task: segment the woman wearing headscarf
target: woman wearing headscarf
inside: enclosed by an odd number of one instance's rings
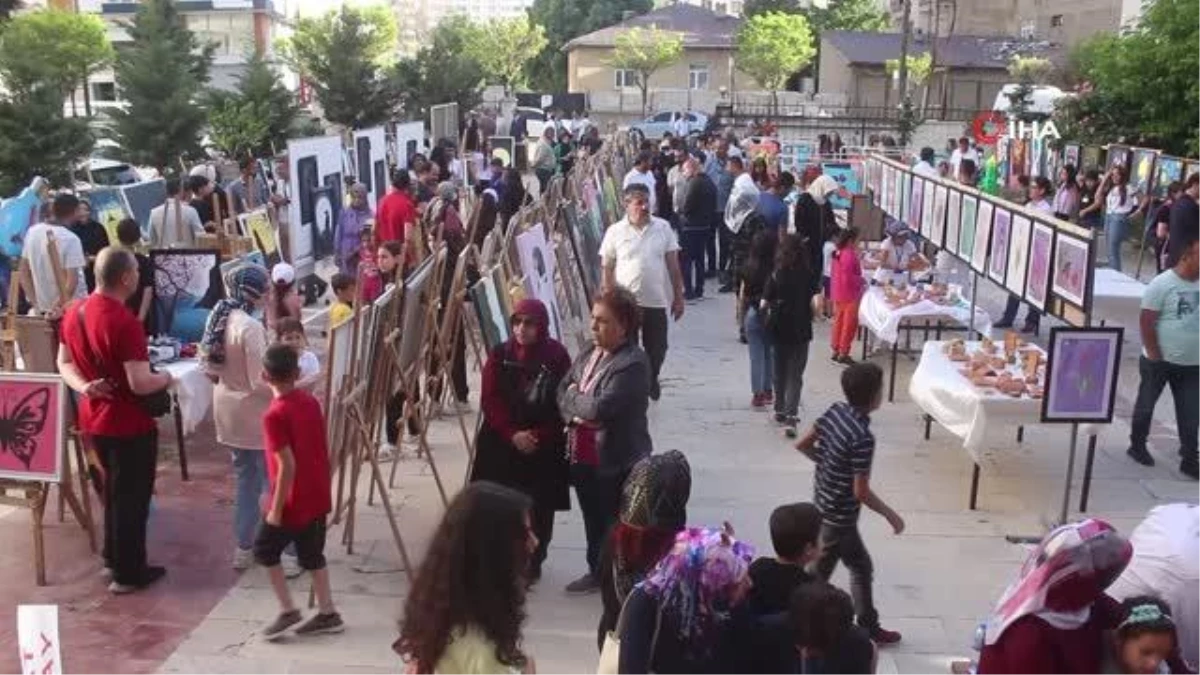
[[[531,524],[539,543],[530,563],[529,582],[538,581],[553,533],[554,513],[570,509],[568,465],[565,453],[565,438],[556,396],[558,384],[570,367],[570,358],[564,346],[549,336],[549,317],[545,305],[537,299],[528,298],[517,303],[511,318],[513,337],[491,351],[484,367],[481,384],[481,408],[484,418],[477,437],[471,481],[492,481],[525,492],[533,501]]]
[[[598,644],[602,647],[606,635],[615,629],[622,606],[629,594],[673,547],[676,536],[686,525],[687,516],[686,507],[690,496],[691,480],[690,467],[685,456],[677,449],[644,458],[634,466],[623,487],[619,517],[606,542],[599,563],[600,587],[603,609],[598,628]]]
[[[810,258],[810,269],[823,269],[823,244],[829,239],[832,232],[838,227],[829,198],[839,191],[838,183],[829,176],[822,174],[812,179],[805,190],[796,200],[794,221],[796,233],[803,239]],[[819,291],[820,278],[817,278],[814,292]]]
[[[445,262],[441,288],[441,308],[438,319],[441,323],[451,293],[458,256],[466,246],[466,231],[458,210],[458,191],[453,183],[446,181],[437,186],[437,198],[431,203],[427,212],[426,229],[431,238],[443,241],[447,247],[447,257]],[[457,403],[460,409],[466,409],[469,392],[466,375],[465,360],[465,339],[455,341],[451,372],[451,377]],[[440,380],[436,380],[431,393],[435,401],[440,399]]]
[[[673,548],[659,563],[653,572],[629,594],[622,612],[620,636],[620,673],[707,673],[740,672],[739,663],[746,655],[737,653],[744,644],[738,639],[744,618],[739,609],[750,588],[749,565],[754,553],[754,547],[734,539],[729,529],[688,528],[677,535]]]
[[[374,216],[368,202],[368,192],[366,186],[360,183],[356,183],[349,189],[350,201],[340,212],[337,230],[335,254],[339,272],[354,275],[357,270],[362,231],[371,227]]]
[[[750,243],[757,232],[763,228],[765,222],[757,209],[759,197],[759,190],[750,175],[744,171],[744,163],[740,157],[731,157],[727,163],[730,171],[735,177],[725,212],[725,225],[731,234],[729,239],[731,252],[729,272],[732,284],[738,284],[742,278],[742,273],[749,251]],[[739,290],[734,286],[733,291]]]
[[[1096,518],[1060,526],[1048,534],[1025,562],[1018,577],[1004,592],[987,622],[978,668],[978,673],[1056,673],[1065,674],[1101,672],[1101,660],[1106,648],[1105,631],[1116,627],[1118,612],[1117,603],[1105,594],[1105,589],[1120,576],[1132,556],[1132,546],[1107,523]]]
[[[208,317],[200,346],[201,358],[207,372],[216,382],[213,392],[213,416],[217,442],[230,448],[235,472],[234,528],[236,549],[233,559],[233,569],[244,570],[253,565],[253,543],[261,518],[260,499],[268,487],[261,421],[272,399],[272,392],[261,376],[263,358],[268,342],[267,330],[261,317],[268,297],[270,282],[266,268],[248,263],[232,270],[224,279],[228,297],[217,302]],[[300,571],[295,556],[284,557],[285,570],[291,577]]]
[[[498,205],[498,210],[500,230],[502,234],[507,231],[510,219],[523,207],[527,199],[527,193],[522,182],[521,174],[515,168],[509,168],[505,170],[502,180],[503,188]]]

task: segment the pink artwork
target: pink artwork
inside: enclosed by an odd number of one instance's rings
[[[1026,287],[1026,298],[1031,304],[1039,309],[1044,309],[1049,282],[1050,257],[1053,239],[1053,229],[1043,223],[1035,222],[1033,232],[1028,275]]]
[[[57,483],[61,478],[63,452],[65,389],[58,375],[26,373],[0,373],[0,478]]]
[[[1053,279],[1051,289],[1058,296],[1080,308],[1084,307],[1086,276],[1089,272],[1088,257],[1088,243],[1060,233],[1057,240],[1057,248],[1054,256]]]

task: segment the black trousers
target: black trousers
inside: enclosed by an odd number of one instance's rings
[[[830,578],[839,560],[847,567],[850,575],[851,592],[858,625],[869,631],[879,628],[879,620],[878,613],[873,603],[872,585],[873,577],[873,563],[856,525],[844,527],[821,524],[822,557],[816,562],[816,571],[820,578],[826,581]]]
[[[685,292],[694,296],[702,296],[704,289],[705,265],[706,246],[710,238],[708,229],[685,229],[680,232],[684,257],[682,271],[683,281]]]
[[[803,380],[808,360],[811,340],[798,343],[790,344],[777,342],[774,346],[774,367],[773,380],[775,393],[774,404],[774,412],[790,418],[797,418],[803,385]]]
[[[531,515],[531,523],[533,531],[538,540],[538,545],[534,553],[531,563],[534,572],[539,575],[543,564],[548,554],[548,549],[553,536],[555,509],[543,505],[539,505],[535,502]]]
[[[1021,301],[1016,295],[1009,294],[1001,323],[1013,324],[1015,320],[1020,307]],[[1035,326],[1039,323],[1041,315],[1039,311],[1032,307],[1027,310],[1026,320],[1026,324]]]
[[[93,436],[92,440],[103,464],[106,476],[104,500],[105,508],[105,522],[103,556],[106,566],[113,570],[113,580],[119,584],[138,585],[144,576],[147,565],[146,542],[146,529],[150,503],[156,476],[157,448],[157,430],[144,435],[132,437]]]
[[[1155,406],[1165,387],[1170,387],[1175,409],[1177,427],[1180,444],[1179,451],[1181,457],[1187,462],[1193,463],[1197,461],[1197,431],[1200,426],[1200,367],[1175,364],[1164,361],[1152,361],[1141,355],[1139,362],[1140,383],[1131,421],[1131,443],[1134,448],[1145,449],[1152,422]]]
[[[628,470],[615,474],[602,474],[596,467],[574,463],[571,467],[571,477],[583,517],[587,544],[586,557],[589,572],[598,577],[598,561],[609,531],[617,520],[623,485],[628,474]]]
[[[731,267],[733,246],[732,245],[733,234],[723,223],[723,215],[719,220],[716,226],[720,247],[718,261],[718,270],[721,272],[728,272]]]
[[[707,272],[715,274],[718,268],[717,261],[717,231],[723,219],[723,213],[716,212],[713,222],[715,224],[710,227],[706,244],[707,268]]]
[[[396,445],[399,435],[399,423],[403,415],[403,410],[406,399],[405,393],[401,391],[391,395],[385,407],[385,421],[386,427],[385,432],[387,442],[392,445]],[[409,435],[414,437],[419,435],[420,429],[414,417],[409,417],[407,424]]]
[[[641,327],[632,337],[632,341],[637,344],[640,336],[640,341],[649,358],[651,369],[651,392],[653,398],[658,390],[659,374],[668,349],[668,320],[666,308],[656,308],[640,307],[641,319]]]

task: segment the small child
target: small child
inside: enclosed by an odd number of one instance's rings
[[[760,557],[750,565],[749,574],[753,584],[749,597],[751,611],[757,615],[770,614],[787,611],[789,598],[794,590],[802,584],[814,580],[805,570],[806,566],[820,557],[820,546],[819,541],[822,519],[820,512],[812,503],[793,503],[777,507],[770,516],[769,526],[775,557]]]
[[[345,322],[353,317],[353,310],[354,298],[357,287],[355,278],[349,274],[341,273],[335,273],[330,282],[336,301],[331,305],[329,315],[329,325],[331,329]]]
[[[270,486],[270,501],[254,545],[255,560],[265,567],[282,612],[262,633],[269,640],[277,639],[303,618],[294,604],[280,562],[280,556],[287,544],[294,544],[301,568],[310,571],[319,612],[294,631],[299,636],[342,632],[345,626],[333,604],[330,581],[323,552],[326,535],[326,516],[331,511],[330,474],[324,419],[319,402],[311,395],[295,386],[300,374],[297,351],[285,344],[274,344],[267,348],[263,358],[263,378],[272,390],[274,397],[263,418],[266,462]]]
[[[864,292],[865,283],[856,247],[859,240],[859,234],[856,228],[851,227],[839,231],[835,238],[836,249],[832,255],[831,274],[831,296],[834,307],[834,321],[831,336],[833,354],[832,359],[836,364],[851,365],[856,362],[849,355],[858,327],[858,315],[859,305]]]
[[[855,601],[858,625],[867,630],[877,644],[892,644],[900,641],[901,634],[881,628],[872,599],[871,584],[873,569],[871,559],[858,528],[860,506],[865,505],[885,518],[898,536],[906,526],[902,518],[870,489],[870,475],[876,441],[870,428],[870,415],[882,402],[883,370],[874,363],[853,364],[842,373],[841,382],[846,401],[834,403],[795,446],[817,464],[814,480],[814,500],[822,515],[821,540],[821,556],[815,566],[816,574],[827,582],[840,559],[848,568]]]
[[[823,245],[822,253],[823,257],[822,278],[822,290],[824,302],[824,314],[827,319],[832,317],[831,285],[833,257],[837,247],[835,240],[840,232],[838,229],[832,229],[829,233],[829,237]]]
[[[358,287],[362,301],[366,303],[372,302],[384,291],[384,284],[377,261],[377,244],[375,235],[372,229],[364,228],[360,235],[360,247],[357,264]]]
[[[1168,604],[1150,595],[1127,598],[1121,605],[1121,621],[1112,635],[1111,649],[1106,652],[1102,673],[1151,674],[1175,671],[1168,667],[1168,660],[1175,655],[1177,647],[1176,629]]]
[[[790,672],[817,673],[876,673],[877,651],[864,629],[853,625],[854,610],[851,599],[845,592],[825,582],[815,581],[801,585],[790,597],[789,619],[795,649],[803,666]]]
[[[307,340],[302,322],[297,319],[289,317],[280,320],[275,328],[277,341],[293,348],[297,351],[300,376],[295,386],[301,389],[310,390],[317,383],[321,370],[319,360],[315,353],[308,349]]]

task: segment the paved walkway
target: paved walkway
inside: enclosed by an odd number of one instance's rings
[[[171,568],[166,582],[144,594],[113,598],[104,591],[98,558],[88,553],[84,537],[73,523],[53,524],[48,531],[49,587],[32,588],[27,514],[17,511],[0,517],[0,559],[8,573],[0,584],[0,596],[9,608],[20,602],[59,603],[66,670],[77,672],[398,672],[402,665],[391,649],[408,586],[381,506],[361,506],[354,556],[338,544],[343,528],[332,528],[328,552],[336,600],[349,626],[345,634],[274,644],[263,642],[257,632],[277,609],[261,569],[238,575],[229,569],[232,478],[227,455],[203,429],[188,442],[194,481],[181,484],[170,451],[165,451],[150,529],[152,558]],[[905,517],[909,529],[897,538],[877,515],[864,514],[863,529],[877,568],[877,602],[886,625],[904,633],[904,643],[881,652],[880,672],[946,672],[949,659],[968,655],[973,629],[1022,560],[1023,550],[1004,541],[1006,533],[1039,534],[1058,509],[1068,448],[1065,428],[1031,427],[1019,447],[1009,431],[993,440],[993,458],[984,464],[978,512],[966,508],[972,462],[948,433],[936,427],[931,441],[923,441],[920,413],[907,397],[907,381],[915,363],[901,358],[896,403],[884,405],[873,423],[879,442],[872,486]],[[673,326],[662,400],[651,408],[652,431],[657,449],[680,448],[691,460],[694,481],[689,513],[692,524],[732,523],[740,535],[769,555],[767,516],[778,503],[811,499],[812,465],[787,444],[765,415],[748,410],[747,350],[735,340],[732,297],[720,295],[689,306],[685,320]],[[1152,443],[1160,466],[1145,469],[1125,459],[1128,413],[1137,384],[1137,335],[1130,331],[1121,381],[1117,423],[1099,439],[1091,511],[1127,531],[1156,503],[1198,499],[1196,486],[1175,472],[1172,408],[1168,393],[1160,403]],[[600,600],[566,596],[560,589],[584,569],[584,531],[578,510],[560,514],[544,579],[529,598],[526,644],[542,672],[595,672],[595,626]],[[390,492],[409,551],[419,560],[443,509],[426,465],[411,459],[399,465],[397,488]],[[803,399],[805,423],[839,397],[838,368],[827,360],[828,324],[820,324],[813,349]],[[457,423],[450,419],[434,423],[430,437],[449,490],[460,487],[467,460]],[[17,670],[13,611],[0,618],[0,650],[7,650],[8,670]],[[998,316],[1004,295],[985,283],[980,302]],[[309,593],[306,579],[291,582],[299,601]],[[839,570],[833,582],[846,585],[845,573]]]

